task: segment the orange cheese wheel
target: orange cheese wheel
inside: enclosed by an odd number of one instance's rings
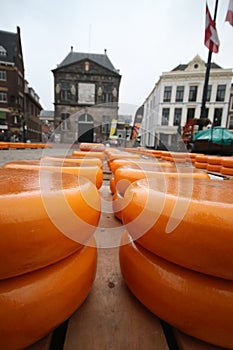
[[[32,344],[50,332],[69,317],[80,306],[87,296],[92,286],[95,277],[97,258],[97,252],[92,239],[91,246],[86,246],[70,256],[60,261],[45,268],[10,279],[0,281],[0,327],[1,331],[0,344],[0,349],[22,349]]]
[[[138,299],[149,309],[159,317],[183,332],[207,342],[219,346],[233,349],[233,282],[204,275],[178,266],[158,257],[144,249],[132,241],[127,232],[123,234],[120,249],[120,263],[122,274],[129,288]]]
[[[127,204],[122,211],[123,222],[133,239],[138,241],[143,247],[163,258],[182,266],[211,275],[233,280],[233,228],[232,224],[233,210],[233,187],[231,181],[188,179],[145,179],[134,183],[125,191],[124,199]]]
[[[209,164],[208,162],[206,169],[209,171],[216,172],[220,172],[221,168],[221,165],[215,164],[211,164],[213,163]]]
[[[178,163],[184,163],[188,160],[187,159],[183,157],[173,156],[169,156],[171,157],[166,157],[166,161],[167,160],[171,162]]]
[[[114,177],[117,190],[123,195],[129,185],[135,181],[145,178],[171,177],[172,178],[185,178],[187,177],[209,179],[209,175],[205,172],[199,171],[192,167],[174,168],[176,167],[147,167],[147,166],[140,168],[140,165],[135,170],[134,166],[128,165],[129,166],[124,166],[117,169]]]
[[[206,169],[208,164],[207,162],[199,162],[195,160],[194,164],[196,168],[201,169]]]
[[[110,168],[113,173],[120,167],[127,165],[134,165],[138,167],[138,168],[142,168],[147,166],[156,167],[173,167],[174,165],[169,162],[158,162],[150,160],[146,161],[140,160],[120,159],[119,160],[115,160],[111,162],[110,163]]]
[[[135,154],[124,152],[120,153],[113,153],[108,156],[108,160],[111,161],[115,160],[116,159],[141,159],[140,155],[136,154]]]
[[[110,180],[110,190],[113,195],[116,191],[115,182],[115,181],[114,177],[111,177]]]
[[[0,279],[4,279],[38,269],[60,260],[71,254],[81,248],[89,239],[94,233],[100,217],[100,197],[96,187],[87,180],[83,178],[78,181],[74,176],[67,174],[62,174],[61,180],[59,174],[52,172],[46,172],[44,175],[36,171],[8,169],[0,169],[0,205],[1,209],[0,222]]]
[[[80,151],[84,151],[101,152],[105,150],[105,145],[100,143],[86,143],[82,142],[79,147],[80,149]]]
[[[233,168],[233,157],[222,157],[222,161],[221,163],[223,167],[228,167]]]
[[[38,170],[43,170],[59,172],[71,174],[77,176],[82,176],[86,178],[96,185],[98,189],[102,186],[103,180],[103,172],[101,168],[97,166],[93,165],[85,165],[81,164],[65,163],[61,164],[60,162],[56,163],[52,161],[50,161],[46,160],[36,160],[20,161],[16,161],[8,162],[3,165],[3,168],[19,169]]]
[[[73,157],[91,158],[98,158],[102,161],[104,161],[105,157],[104,152],[100,152],[86,151],[74,151],[72,154]]]
[[[221,165],[222,163],[222,157],[218,156],[209,156],[207,159],[207,163],[210,164],[217,165]]]
[[[197,155],[195,159],[196,159],[197,162],[201,162],[206,163],[208,160],[208,156],[201,154],[199,155]]]
[[[24,149],[26,144],[21,142],[9,142],[8,145],[9,143],[9,148],[12,149]]]
[[[81,166],[86,165],[95,165],[101,167],[102,167],[103,163],[102,162],[99,158],[84,158],[66,157],[59,156],[55,157],[46,156],[39,158],[43,161],[54,162],[63,164],[64,163],[68,163],[66,164],[72,163],[75,165],[76,165],[80,164]]]
[[[226,175],[233,176],[233,167],[226,167],[222,166],[220,170],[220,172],[224,175]]]
[[[8,149],[9,147],[9,143],[5,142],[0,142],[0,149]]]

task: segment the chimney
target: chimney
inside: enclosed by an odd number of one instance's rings
[[[71,52],[73,52],[73,46],[71,46]]]
[[[107,52],[107,49],[104,49],[104,53],[106,56]]]

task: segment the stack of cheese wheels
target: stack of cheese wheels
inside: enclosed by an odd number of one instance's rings
[[[232,217],[233,213],[233,189],[231,181],[225,181],[198,179],[183,179],[181,180],[164,178],[164,179],[146,179],[135,182],[126,191],[125,196],[128,200],[128,204],[122,212],[123,222],[128,232],[123,235],[120,250],[120,261],[122,273],[130,289],[141,302],[154,313],[175,327],[188,334],[215,345],[233,349],[233,343],[233,247]]]
[[[206,169],[210,172],[220,172],[221,168],[222,158],[221,156],[208,156],[207,160],[207,164]]]
[[[196,168],[202,169],[206,169],[207,167],[208,161],[208,157],[209,156],[205,155],[200,154],[202,155],[198,155],[195,157],[195,161],[194,164]]]
[[[0,325],[1,332],[0,343],[0,349],[21,349],[35,342],[47,334],[70,316],[81,304],[87,296],[93,283],[95,277],[97,258],[97,252],[93,235],[98,224],[100,216],[100,196],[95,186],[88,180],[84,178],[77,179],[74,175],[66,174],[59,174],[55,172],[46,172],[44,180],[41,172],[33,170],[0,169],[0,203],[1,207],[0,228]]]
[[[142,166],[154,166],[169,167],[173,167],[173,164],[169,162],[157,162],[152,160],[148,160],[134,159],[136,160],[130,159],[115,159],[117,160],[113,160],[110,164],[110,169],[112,172],[114,174],[116,170],[120,167],[128,165],[134,165],[139,167]]]
[[[107,162],[110,169],[111,169],[111,164],[114,160],[118,159],[122,159],[137,160],[141,159],[139,154],[133,154],[125,152],[112,152],[114,153],[109,153],[107,156]]]
[[[220,170],[221,174],[226,175],[228,175],[233,176],[233,157],[222,157],[221,161],[221,165],[222,165]]]
[[[175,163],[185,163],[188,159],[188,153],[184,152],[169,152],[167,155],[167,160],[168,160]]]
[[[46,159],[42,159],[40,160],[28,160],[16,161],[8,162],[3,165],[3,168],[19,169],[38,170],[43,170],[59,172],[72,174],[78,177],[82,176],[87,178],[94,184],[95,184],[98,189],[102,186],[103,180],[103,173],[102,168],[96,165],[92,165],[81,163],[74,163],[63,161],[64,162],[50,160]]]
[[[161,178],[165,177],[169,178],[188,178],[209,179],[209,175],[204,172],[191,167],[182,167],[178,168],[174,167],[161,166],[154,164],[156,165],[130,165],[121,167],[116,170],[114,175],[115,187],[115,192],[113,198],[113,210],[116,217],[121,220],[121,213],[122,209],[126,206],[126,201],[124,197],[124,193],[130,184],[140,179],[147,178]],[[114,190],[114,186],[112,184],[111,188]]]
[[[141,169],[146,168],[151,169],[155,169],[161,168],[161,170],[167,167],[173,168],[174,170],[176,169],[171,162],[162,162],[148,161],[140,160],[138,161],[134,160],[118,159],[120,160],[115,160],[111,162],[111,166],[110,170],[112,171],[113,175],[115,175],[116,170],[121,167],[129,165],[130,166],[132,166],[132,168]],[[110,180],[110,190],[113,195],[116,192],[115,177],[113,176]]]

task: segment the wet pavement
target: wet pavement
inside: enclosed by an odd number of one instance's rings
[[[0,166],[1,166],[5,163],[10,161],[21,160],[37,160],[41,157],[46,156],[60,156],[71,155],[74,150],[72,146],[64,144],[54,144],[53,143],[52,148],[38,149],[18,149],[0,150]]]

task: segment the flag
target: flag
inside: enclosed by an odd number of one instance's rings
[[[219,50],[219,46],[220,44],[217,32],[215,23],[212,19],[211,15],[209,11],[207,3],[206,4],[206,14],[205,33],[205,38],[204,42],[207,48],[211,51],[215,53],[217,53]]]
[[[117,126],[117,119],[112,119],[111,123],[110,134],[109,136],[110,138],[116,136]]]
[[[225,21],[229,22],[233,27],[233,0],[230,0],[229,3],[228,9],[227,12]]]
[[[135,117],[130,139],[132,140],[137,139],[140,127],[141,127],[141,125],[143,117],[144,106],[142,106],[137,109]]]

